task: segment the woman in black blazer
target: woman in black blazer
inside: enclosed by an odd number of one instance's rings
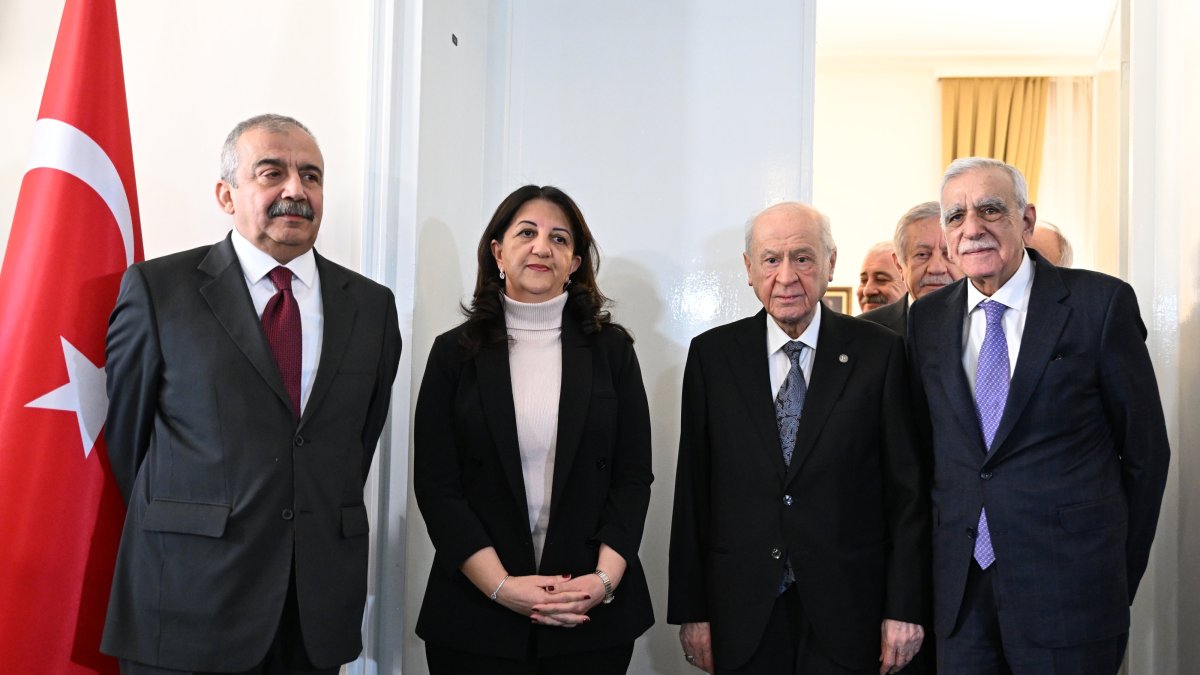
[[[424,376],[415,413],[414,491],[436,551],[416,631],[425,641],[431,673],[625,673],[635,641],[653,622],[651,603],[638,554],[652,483],[650,427],[647,401],[631,336],[611,319],[595,279],[600,257],[577,204],[558,188],[529,185],[512,192],[498,207],[479,242],[477,282],[465,323],[435,339]]]

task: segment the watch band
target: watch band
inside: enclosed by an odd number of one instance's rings
[[[593,572],[599,577],[603,585],[605,594],[602,603],[605,604],[611,604],[615,598],[612,583],[610,578],[606,573],[599,569],[597,569]]]

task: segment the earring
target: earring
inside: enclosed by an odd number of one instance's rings
[[[565,291],[572,283],[573,281],[569,276],[565,283],[563,287]]]
[[[501,280],[505,280],[505,274],[503,269],[501,268],[499,271],[499,279]]]

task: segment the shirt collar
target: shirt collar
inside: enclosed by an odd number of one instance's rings
[[[235,228],[232,232],[231,241],[246,279],[252,285],[257,284],[272,270],[281,264],[267,253],[256,247]],[[311,288],[315,280],[316,270],[314,250],[310,249],[285,265],[306,287]]]
[[[1027,308],[1029,297],[1029,291],[1033,278],[1033,268],[1030,256],[1022,249],[1023,259],[1014,275],[989,298],[981,293],[968,278],[967,283],[967,314],[972,311],[985,299],[990,299],[998,302],[1009,308],[1024,312]]]
[[[768,313],[766,317],[767,325],[767,353],[769,357],[781,349],[788,342],[793,339],[785,333]],[[818,302],[811,321],[807,328],[795,339],[815,351],[816,348],[824,302]]]

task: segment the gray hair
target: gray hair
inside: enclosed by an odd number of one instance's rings
[[[285,132],[293,128],[299,129],[309,135],[316,142],[315,137],[307,127],[297,120],[288,116],[269,113],[255,116],[238,123],[227,136],[222,147],[220,159],[220,178],[233,187],[238,187],[236,175],[238,167],[238,158],[236,150],[237,142],[245,132],[255,129],[264,129],[271,132],[278,133]]]
[[[907,263],[907,251],[908,229],[913,223],[932,218],[941,221],[941,207],[938,201],[928,201],[913,207],[903,215],[897,224],[893,241],[894,250],[901,265]]]
[[[1073,263],[1073,250],[1069,241],[1058,226],[1048,221],[1042,220],[1038,220],[1036,226],[1047,229],[1055,235],[1061,252],[1059,264],[1058,267],[1071,267]]]
[[[1017,210],[1023,213],[1028,203],[1028,188],[1025,178],[1017,168],[1004,162],[992,158],[978,157],[966,157],[954,160],[947,168],[942,180],[939,193],[943,192],[948,182],[970,171],[981,169],[999,169],[1005,171],[1009,176],[1013,184]]]
[[[826,215],[809,205],[798,202],[780,202],[764,209],[750,217],[746,222],[744,228],[744,252],[750,255],[753,229],[756,220],[768,210],[782,206],[798,207],[815,215],[819,226],[819,235],[820,241],[827,257],[832,256],[836,249],[836,244],[832,235],[830,220]]]
[[[890,241],[883,241],[875,244],[869,248],[864,258],[873,256],[882,253],[895,253],[894,244]]]

